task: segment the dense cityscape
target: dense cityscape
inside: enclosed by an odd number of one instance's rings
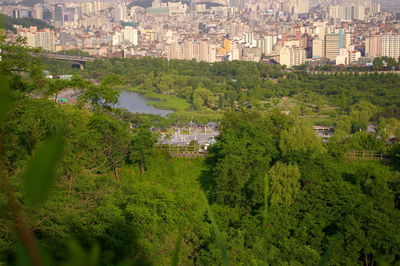
[[[297,0],[273,0],[259,1],[227,0],[179,2],[154,0],[156,1],[24,1],[4,1],[0,8],[0,12],[15,19],[30,18],[46,21],[52,28],[23,27],[19,25],[13,25],[16,33],[8,33],[10,38],[21,36],[26,38],[28,46],[56,52],[79,49],[97,57],[161,57],[169,59],[194,59],[198,61],[215,62],[237,60],[272,63],[279,63],[289,68],[307,63],[314,65],[325,64],[371,66],[375,57],[384,57],[399,58],[400,34],[400,10],[392,9],[383,9],[380,2],[369,0],[348,1],[344,0],[329,1]]]

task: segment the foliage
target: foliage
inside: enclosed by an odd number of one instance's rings
[[[149,126],[142,126],[137,133],[133,138],[130,147],[130,151],[129,160],[134,163],[137,163],[140,167],[142,174],[148,168],[151,160],[154,155],[155,151],[155,145],[158,140],[158,136],[150,131]]]
[[[397,110],[399,77],[391,74],[335,75],[312,75],[305,73],[283,73],[275,67],[247,62],[223,62],[212,65],[190,61],[151,59],[117,59],[97,60],[89,67],[88,76],[102,77],[106,84],[95,85],[75,75],[71,81],[42,81],[43,72],[19,57],[31,52],[2,43],[9,52],[0,65],[7,77],[0,79],[0,106],[0,166],[2,182],[0,197],[0,264],[28,263],[38,256],[47,265],[164,265],[179,261],[180,265],[259,265],[266,263],[273,265],[370,265],[379,264],[398,265],[400,257],[398,144],[386,144],[386,135],[397,134]],[[220,136],[210,148],[208,158],[172,158],[154,148],[158,137],[150,130],[150,126],[167,127],[180,121],[128,113],[110,108],[117,96],[112,88],[112,72],[127,82],[148,92],[192,102],[197,97],[199,110],[229,108],[220,124]],[[328,111],[334,112],[329,123],[338,126],[326,145],[316,136],[306,118],[317,114],[319,120]],[[390,152],[391,161],[343,160],[341,152],[351,148]],[[48,98],[68,86],[82,91],[87,108],[58,104]],[[377,132],[365,133],[362,129],[371,122],[378,122]],[[63,153],[59,150],[60,142],[53,137],[63,131]],[[327,104],[333,104],[337,109],[325,109]],[[296,114],[292,115],[281,112],[289,109]],[[304,110],[294,108],[300,101]],[[58,182],[50,189],[54,177]]]
[[[297,123],[293,127],[282,132],[279,146],[281,150],[283,156],[290,157],[298,156],[305,157],[312,154],[319,154],[324,152],[325,148],[323,147],[321,139],[318,138],[314,132],[311,126],[306,124]]]

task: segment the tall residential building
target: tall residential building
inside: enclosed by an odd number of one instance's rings
[[[115,21],[126,21],[128,20],[127,13],[127,9],[126,5],[118,5],[118,6],[114,8],[112,14]]]
[[[34,18],[41,20],[43,20],[43,13],[44,11],[43,4],[39,4],[41,3],[34,5]]]
[[[180,59],[185,59],[190,60],[194,58],[195,58],[194,53],[194,44],[192,40],[185,40],[181,46],[182,52],[182,58]]]
[[[323,57],[328,59],[334,61],[339,54],[339,49],[349,48],[351,39],[350,33],[346,33],[343,29],[339,29],[337,32],[333,33],[329,33],[325,35],[325,38],[323,44],[324,46],[323,51],[324,55]],[[318,55],[318,51],[320,51],[318,47],[315,48],[317,48],[316,52]],[[317,40],[316,45],[319,44]]]
[[[260,47],[261,51],[262,54],[266,55],[270,54],[275,50],[275,46],[277,42],[277,36],[269,35],[262,37],[258,42],[258,47]]]
[[[61,4],[57,4],[55,7],[55,12],[54,19],[57,21],[62,22],[63,20],[63,12],[64,6]]]
[[[340,19],[344,21],[359,20],[364,20],[365,18],[365,6],[357,5],[351,5],[343,6],[339,5],[329,6],[329,14],[330,18],[336,19]]]
[[[313,40],[312,53],[312,57],[315,58],[325,58],[325,38],[321,39],[318,38]]]
[[[303,49],[297,46],[290,46],[292,47],[284,46],[280,51],[280,63],[281,65],[285,65],[289,68],[300,65],[304,64],[306,56],[306,51]]]
[[[308,0],[292,0],[293,9],[293,13],[298,14],[300,14],[309,13],[310,5],[310,1]]]
[[[215,44],[208,43],[207,41],[200,41],[198,44],[198,61],[203,61],[207,62],[212,63],[216,61],[216,48]]]
[[[217,50],[216,45],[205,40],[199,41],[187,40],[182,43],[175,42],[169,45],[167,52],[167,56],[169,60],[172,59],[183,59],[190,60],[195,59],[198,61],[203,61],[211,63],[216,62],[217,54]]]
[[[337,34],[327,34],[325,37],[325,55],[324,57],[330,60],[334,61],[339,53],[340,46],[339,48],[339,35]]]
[[[181,59],[182,57],[181,51],[181,47],[179,43],[175,42],[169,46],[169,50],[168,59]]]
[[[232,41],[228,39],[224,39],[223,44],[223,48],[224,48],[226,52],[230,52],[232,49]]]
[[[131,26],[127,26],[122,30],[123,36],[123,40],[124,40],[136,46],[137,44],[138,46],[138,30],[135,28]]]
[[[400,55],[400,35],[395,35],[389,34],[391,35],[383,35],[382,37],[381,50],[381,56],[385,56],[394,58],[399,61]]]
[[[22,29],[19,33],[19,35],[26,38],[28,46],[34,48],[41,48],[48,51],[54,51],[55,49],[55,44],[54,31],[53,31],[49,29],[38,30],[37,27],[29,27],[31,28],[26,28]]]
[[[370,10],[372,14],[380,13],[381,11],[381,5],[382,4],[378,3],[375,2],[371,4],[371,8]]]
[[[381,55],[382,47],[382,39],[381,35],[372,35],[374,36],[367,37],[365,43],[365,52],[366,56],[373,57],[378,57]]]

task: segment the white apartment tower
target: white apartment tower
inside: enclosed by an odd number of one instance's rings
[[[37,30],[37,27],[29,27],[31,28],[24,29],[20,32],[20,36],[25,37],[27,40],[27,44],[29,47],[36,48],[41,48],[48,51],[54,51],[55,49],[55,44],[54,31],[53,31],[49,29]]]
[[[289,47],[290,46],[284,46],[280,51],[280,63],[281,65],[285,65],[289,68],[300,65],[304,64],[306,56],[306,51],[303,49],[297,46],[293,46]]]
[[[124,5],[119,5],[113,9],[113,16],[116,22],[117,21],[126,21],[128,20],[127,13],[127,7]]]
[[[123,32],[123,40],[128,42],[136,46],[137,44],[138,46],[138,30],[135,28],[131,26],[128,26],[124,28],[122,32]]]
[[[260,47],[261,51],[261,53],[267,55],[271,54],[274,50],[275,46],[277,42],[277,36],[268,35],[263,37],[258,41],[258,47]]]
[[[381,40],[381,56],[385,56],[394,58],[399,61],[400,55],[400,35],[383,35]]]

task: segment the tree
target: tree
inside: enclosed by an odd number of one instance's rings
[[[99,111],[102,109],[105,109],[110,108],[114,105],[118,103],[119,92],[112,88],[105,86],[101,85],[99,86],[93,85],[86,89],[81,97],[81,101],[82,100],[89,103],[92,109],[92,110]]]
[[[136,134],[131,141],[129,158],[132,163],[138,164],[143,174],[148,167],[152,157],[155,151],[155,147],[154,147],[158,140],[157,135],[150,131],[149,126],[141,126]]]
[[[378,112],[378,108],[374,105],[371,103],[367,101],[360,101],[350,107],[350,114],[352,122],[352,131],[353,133],[361,130],[366,130],[368,125],[369,120]]]
[[[111,73],[101,78],[101,85],[104,86],[108,86],[110,87],[119,85],[123,85],[124,83],[124,81],[121,75]]]
[[[304,156],[312,154],[317,154],[325,152],[325,149],[320,138],[315,134],[311,125],[297,122],[293,127],[282,132],[279,145],[281,151],[283,156],[295,158],[300,159],[305,159]]]
[[[67,88],[70,86],[70,82],[66,81],[68,80],[54,79],[56,80],[51,80],[48,84],[46,92],[45,90],[45,95],[47,96],[54,95],[54,101],[57,101],[57,97],[58,93]]]
[[[225,115],[220,127],[220,135],[216,144],[210,148],[209,171],[204,174],[203,181],[203,185],[210,193],[211,200],[221,204],[233,207],[241,207],[246,209],[259,208],[263,203],[263,189],[264,177],[271,161],[277,154],[277,152],[272,135],[268,133],[272,122],[257,112],[227,112]]]
[[[374,58],[373,62],[373,66],[374,70],[382,70],[384,67],[384,62],[382,58],[381,57],[378,57]]]
[[[300,192],[300,173],[299,168],[295,165],[287,165],[278,161],[268,170],[270,190],[269,188],[270,196],[270,202],[271,206],[282,205],[289,205],[293,203]]]
[[[124,163],[128,152],[129,136],[128,127],[126,123],[113,119],[105,115],[99,114],[95,114],[88,122],[86,128],[82,130],[81,134],[77,136],[76,145],[77,145],[76,152],[81,151],[83,152],[78,155],[81,155],[80,159],[87,169],[95,173],[103,173],[109,171],[114,171]]]

